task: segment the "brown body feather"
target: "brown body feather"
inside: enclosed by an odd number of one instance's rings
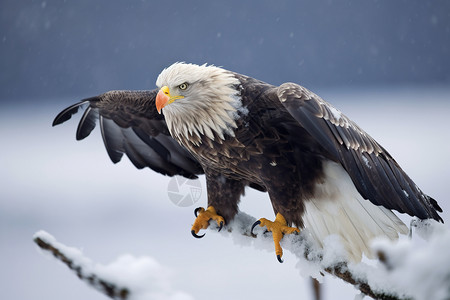
[[[223,216],[228,221],[232,219],[237,212],[237,205],[244,190],[245,186],[252,184],[269,193],[275,213],[279,212],[284,215],[288,223],[303,226],[302,218],[304,206],[301,200],[313,197],[315,183],[322,178],[322,162],[324,158],[330,159],[330,155],[319,144],[289,113],[278,99],[276,95],[276,87],[245,76],[235,74],[243,87],[241,93],[242,104],[250,113],[246,114],[241,113],[238,119],[234,137],[226,136],[224,141],[217,137],[213,140],[204,136],[199,146],[192,144],[189,139],[180,141],[197,159],[203,167],[207,175],[208,193],[208,205],[213,205],[219,214]]]

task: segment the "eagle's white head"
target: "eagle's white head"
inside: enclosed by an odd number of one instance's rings
[[[156,84],[160,90],[156,99],[156,105],[158,112],[163,111],[171,135],[180,141],[189,141],[196,145],[201,144],[201,139],[205,136],[213,140],[217,138],[224,140],[226,134],[233,136],[238,115],[237,111],[241,109],[242,105],[239,91],[237,87],[241,82],[230,72],[221,68],[210,65],[200,65],[181,63],[175,63],[169,67],[163,70],[157,79]]]

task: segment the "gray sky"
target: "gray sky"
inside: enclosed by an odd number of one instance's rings
[[[113,89],[151,89],[161,69],[176,61],[214,64],[276,84],[288,81],[298,82],[310,88],[337,86],[420,84],[449,84],[450,77],[450,1],[361,1],[357,0],[337,1],[240,1],[111,1],[67,0],[25,1],[3,0],[0,4],[0,97],[2,101],[37,97],[88,96]]]

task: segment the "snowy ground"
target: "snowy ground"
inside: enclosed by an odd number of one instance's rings
[[[137,171],[125,157],[120,164],[113,165],[109,160],[97,130],[83,142],[76,142],[74,138],[77,123],[73,120],[54,128],[50,127],[53,118],[61,109],[79,99],[75,97],[53,105],[41,107],[38,102],[10,107],[3,106],[0,111],[0,131],[2,136],[0,191],[0,279],[3,299],[105,299],[105,297],[81,282],[61,264],[40,255],[32,241],[33,234],[40,229],[45,230],[67,245],[83,249],[84,254],[99,263],[107,264],[124,254],[151,257],[162,266],[162,282],[175,292],[182,292],[196,299],[247,299],[277,297],[288,299],[310,299],[309,281],[299,276],[294,255],[286,252],[284,265],[278,263],[273,252],[235,245],[232,240],[209,231],[203,240],[194,239],[189,231],[194,218],[193,208],[206,203],[205,182],[201,179],[203,191],[198,204],[188,207],[175,206],[169,199],[167,189],[170,179],[148,170]],[[413,87],[383,90],[363,89],[356,91],[341,90],[315,91],[348,115],[385,147],[423,190],[438,200],[444,210],[443,217],[448,223],[450,215],[450,204],[448,197],[450,174],[450,137],[448,121],[450,110],[450,89]],[[242,201],[240,209],[256,217],[271,217],[272,213],[267,195],[249,189],[246,196]],[[325,299],[353,299],[357,293],[354,288],[327,276],[325,283]]]

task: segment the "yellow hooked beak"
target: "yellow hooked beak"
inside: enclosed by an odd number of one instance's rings
[[[158,113],[161,114],[161,109],[170,104],[174,102],[175,100],[184,98],[185,97],[180,95],[174,96],[170,96],[170,91],[168,86],[163,86],[159,91],[156,97],[156,101],[155,102]]]

